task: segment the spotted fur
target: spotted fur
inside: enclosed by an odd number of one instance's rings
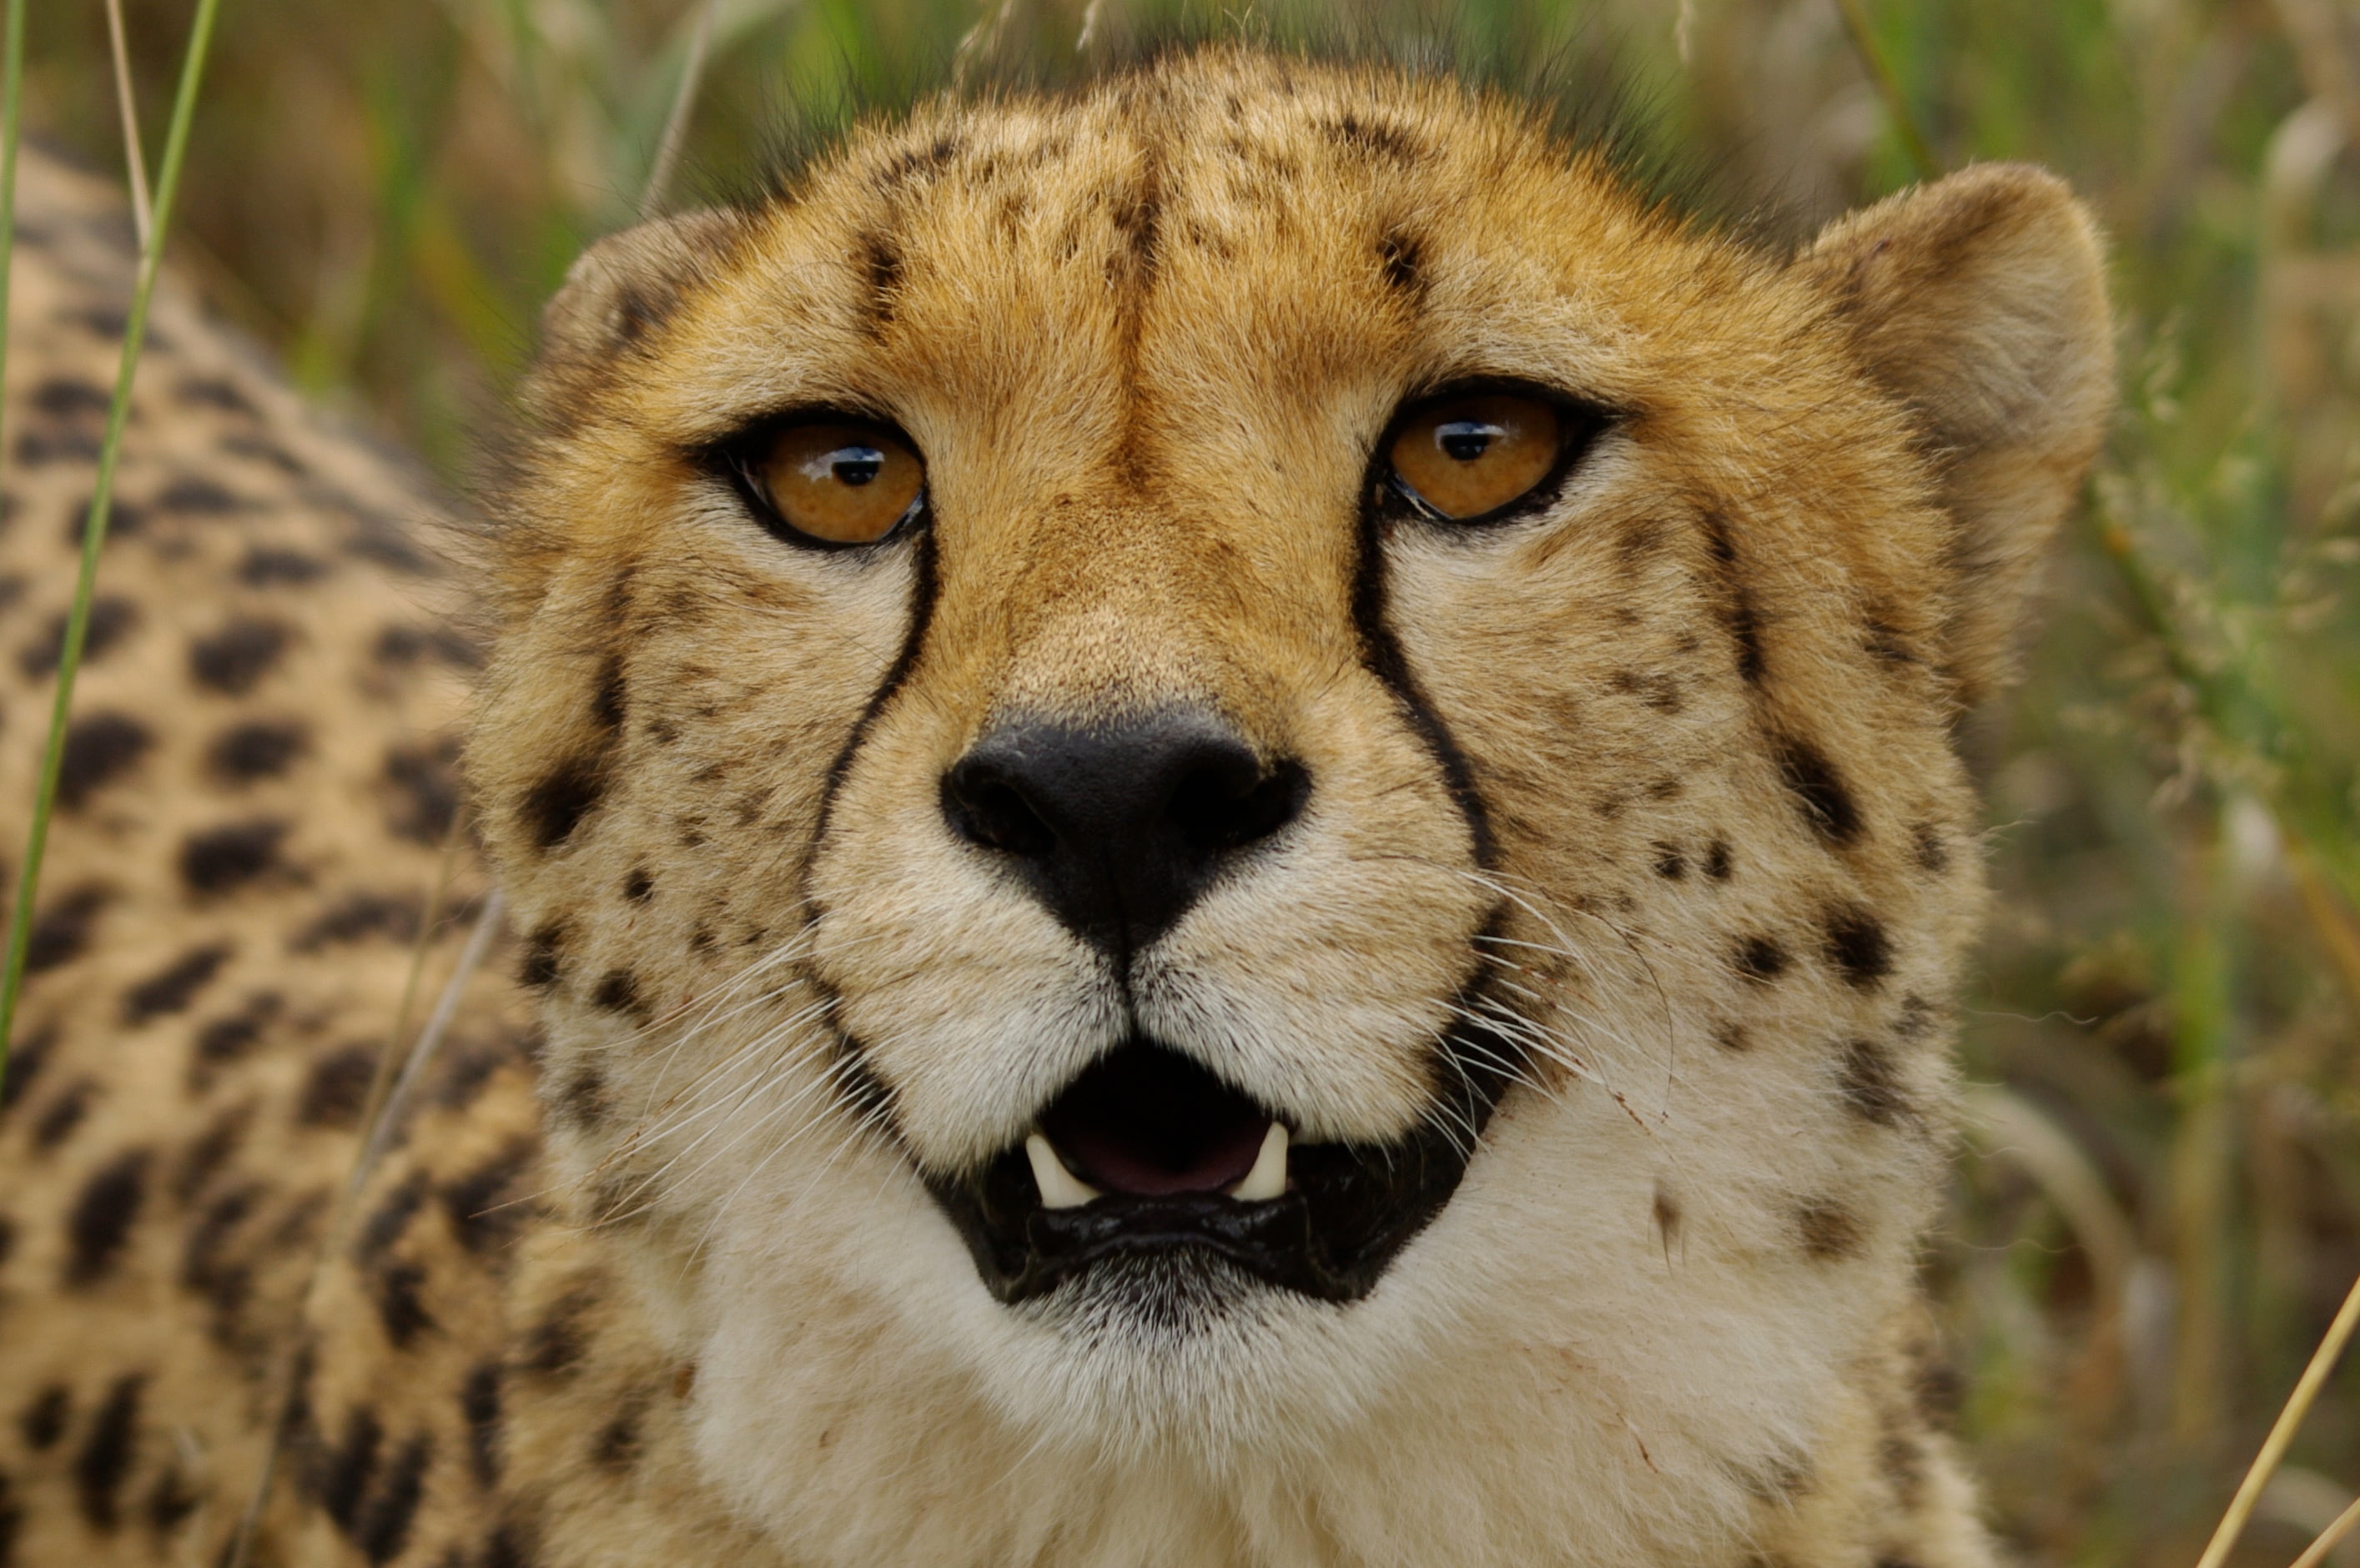
[[[1993,1558],[1944,1424],[1946,1379],[1912,1278],[1950,1134],[1947,1007],[1983,897],[1953,720],[2005,680],[2022,598],[2103,426],[2112,376],[2093,231],[2056,181],[2023,168],[1978,169],[1844,220],[1797,256],[1766,256],[1646,206],[1512,105],[1439,82],[1213,50],[1054,97],[940,103],[854,136],[772,201],[647,225],[594,247],[550,311],[516,478],[486,533],[495,652],[478,682],[414,481],[317,419],[169,294],[141,384],[0,1149],[0,1562],[217,1562],[279,1436],[257,1563],[1680,1564],[1977,1568]],[[923,1182],[1002,1149],[1133,1014],[1317,1138],[1388,1139],[1419,1125],[1455,1008],[1479,1010],[1518,1060],[1459,1191],[1362,1299],[1343,1304],[1179,1280],[1146,1317],[1113,1299],[995,1301]],[[943,771],[1005,713],[1088,724],[1182,701],[1206,705],[1312,780],[1303,822],[1204,897],[1120,979],[942,822]],[[119,222],[95,190],[36,161],[16,302],[0,630],[18,651],[0,726],[0,800],[22,800],[126,271]],[[1472,537],[1371,512],[1371,452],[1403,399],[1468,376],[1517,376],[1609,411],[1603,434],[1538,517]],[[866,554],[802,550],[759,528],[707,452],[761,417],[825,406],[892,419],[929,460],[928,526]],[[346,1198],[365,1112],[398,1016],[421,1018],[489,883],[511,900],[508,947],[474,980],[383,1157]],[[475,855],[449,772],[472,684]]]

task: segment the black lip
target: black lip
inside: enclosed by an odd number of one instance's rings
[[[1385,1143],[1296,1143],[1290,1151],[1290,1190],[1278,1200],[1245,1203],[1213,1192],[1138,1197],[1109,1193],[1078,1208],[1044,1208],[1021,1138],[969,1175],[927,1179],[931,1191],[966,1242],[983,1282],[1004,1304],[1032,1301],[1109,1260],[1192,1249],[1226,1259],[1273,1287],[1340,1303],[1366,1296],[1404,1247],[1451,1198],[1520,1053],[1503,1036],[1470,1025],[1441,1041],[1430,1112],[1413,1133]],[[1135,1041],[1118,1049],[1161,1051],[1153,1042]]]

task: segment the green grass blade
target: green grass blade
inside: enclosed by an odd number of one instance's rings
[[[27,846],[20,872],[5,967],[0,976],[0,1074],[5,1074],[7,1047],[24,976],[42,858],[60,778],[73,689],[85,642],[97,569],[110,516],[111,490],[128,414],[130,399],[193,115],[195,103],[220,0],[198,0],[176,93],[162,164],[155,190],[151,239],[141,256],[99,461],[93,495],[85,521],[77,588],[63,636],[53,705]],[[8,197],[12,198],[24,0],[9,0]],[[5,251],[0,251],[0,273],[5,273]]]

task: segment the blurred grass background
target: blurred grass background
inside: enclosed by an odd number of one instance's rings
[[[1693,171],[1706,210],[1786,239],[1916,175],[1888,101],[1896,95],[1939,163],[2034,158],[2071,178],[2114,235],[2126,405],[2107,456],[2060,553],[2048,626],[2022,692],[1971,723],[1964,740],[1987,789],[1997,916],[1968,1009],[1971,1145],[1928,1266],[1961,1377],[1960,1425],[1985,1473],[1996,1522],[2031,1564],[2189,1564],[2360,1263],[2360,619],[2351,579],[2360,553],[2360,0],[1860,0],[1852,12],[1890,75],[1882,95],[1838,0],[1487,0],[1440,7],[1364,0],[1360,24],[1412,38],[1443,24],[1479,51],[1529,61],[1613,45],[1633,82],[1637,141]],[[193,141],[174,258],[311,389],[463,483],[471,442],[519,367],[534,312],[581,244],[635,212],[705,10],[692,0],[230,0]],[[744,184],[798,119],[826,125],[863,94],[890,100],[970,54],[1056,64],[1142,20],[1144,0],[716,0],[676,192]],[[103,166],[122,161],[102,0],[52,0],[31,16],[27,125]],[[2331,1383],[2234,1562],[2283,1564],[2360,1489],[2360,1367]],[[185,0],[126,0],[133,73],[154,134],[189,16]]]

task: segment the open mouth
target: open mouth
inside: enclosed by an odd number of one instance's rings
[[[1091,1065],[1043,1110],[1033,1129],[968,1176],[928,1181],[968,1246],[983,1280],[1000,1300],[1011,1304],[1043,1295],[1098,1265],[1126,1257],[1194,1249],[1227,1259],[1270,1284],[1326,1301],[1354,1301],[1371,1290],[1393,1256],[1442,1208],[1457,1187],[1503,1084],[1513,1048],[1488,1033],[1483,1040],[1447,1040],[1430,1112],[1413,1133],[1384,1143],[1297,1142],[1284,1118],[1181,1054],[1147,1039],[1132,1040]]]

